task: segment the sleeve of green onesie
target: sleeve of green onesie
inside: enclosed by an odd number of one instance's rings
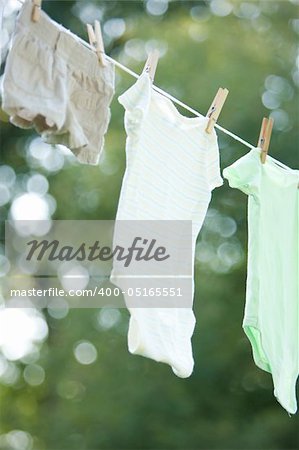
[[[230,187],[239,189],[243,192],[248,195],[256,195],[259,189],[261,169],[261,164],[260,160],[259,153],[255,148],[230,166],[223,170],[223,177],[227,179],[229,183]]]

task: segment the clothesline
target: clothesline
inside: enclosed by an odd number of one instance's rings
[[[200,117],[204,116],[194,109],[160,88],[153,84],[152,86],[154,90],[158,92],[180,106],[194,114],[196,116]],[[217,123],[213,126],[221,131],[251,149],[255,148],[257,147],[253,145],[244,140],[230,131],[222,127]],[[138,79],[140,75],[137,74],[133,71],[124,65],[120,63],[111,57],[105,54],[106,59],[110,61],[115,65],[132,76]],[[93,47],[85,41],[79,37],[78,38],[82,44],[87,46],[93,50]]]
[[[198,117],[204,116],[196,110],[179,100],[170,94],[166,92],[157,86],[153,84],[153,89],[157,92],[166,97],[178,105],[192,113]],[[257,147],[253,145],[244,140],[230,131],[222,127],[217,123],[213,126],[219,130],[228,135],[245,146],[251,149]],[[105,54],[106,59],[113,63],[113,64],[129,74],[135,78],[139,79],[139,75],[124,65],[120,63],[111,57]],[[94,48],[87,42],[82,39],[79,36],[75,36],[81,43],[89,48],[89,49],[94,50]],[[24,0],[18,0],[20,4],[24,4]]]

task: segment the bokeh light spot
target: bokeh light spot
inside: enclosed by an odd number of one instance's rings
[[[126,28],[126,25],[124,19],[120,18],[115,18],[108,20],[104,25],[104,31],[109,37],[113,39],[117,39],[121,37],[125,32]]]
[[[263,93],[262,98],[262,102],[264,106],[268,109],[277,109],[280,105],[280,100],[274,93],[270,91],[267,91]]]
[[[83,384],[79,382],[72,380],[64,380],[59,382],[57,387],[57,391],[61,398],[63,398],[67,400],[71,400],[75,399],[77,400],[83,397],[85,390],[85,388]]]
[[[97,358],[97,351],[94,345],[88,341],[83,341],[75,345],[74,351],[74,355],[76,359],[80,364],[85,365],[89,365],[95,362]]]
[[[148,13],[154,16],[160,16],[166,13],[166,12],[168,8],[168,0],[147,0],[146,5],[146,9]]]
[[[99,312],[97,316],[97,321],[101,329],[107,330],[112,328],[117,325],[120,322],[121,318],[121,314],[119,310],[115,308],[104,308],[99,311]]]
[[[2,445],[2,441],[5,445],[5,447],[0,448],[4,448],[8,450],[31,450],[33,447],[33,440],[30,434],[27,432],[20,430],[12,430],[6,434],[1,436],[0,442]]]
[[[47,202],[42,197],[35,193],[28,193],[21,195],[14,200],[11,207],[11,215],[14,220],[45,220],[49,218],[49,207]]]
[[[9,202],[11,198],[11,194],[9,188],[5,185],[1,183],[0,184],[0,207],[3,206]]]
[[[44,341],[48,333],[48,327],[43,317],[36,311],[32,309],[20,309],[8,308],[0,311],[0,348],[6,358],[12,361],[20,359],[31,352],[34,343]]]
[[[79,264],[75,264],[71,262],[72,263],[67,263],[63,264],[59,267],[58,274],[60,280],[63,287],[66,291],[72,290],[76,290],[80,291],[86,287],[89,281],[89,274],[88,270]]]
[[[0,166],[0,177],[1,183],[2,185],[6,185],[8,187],[12,187],[14,184],[16,179],[16,175],[14,170],[9,166],[5,165],[1,165],[3,166]]]
[[[27,184],[27,188],[28,192],[31,192],[36,193],[42,196],[46,194],[48,192],[49,186],[48,179],[47,181],[46,177],[40,174],[34,174],[28,179]]]
[[[227,16],[231,13],[233,9],[233,5],[228,1],[224,0],[212,0],[210,3],[210,8],[212,13],[217,16],[223,17]]]
[[[30,364],[25,367],[23,374],[23,376],[26,382],[31,386],[37,386],[43,383],[45,379],[45,373],[44,369],[40,366],[35,364]]]
[[[273,129],[279,131],[286,131],[290,126],[290,120],[289,116],[286,111],[285,111],[281,109],[277,109],[277,110],[271,112],[270,117],[274,120]]]

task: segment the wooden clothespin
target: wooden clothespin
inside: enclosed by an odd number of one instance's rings
[[[96,39],[94,31],[92,25],[88,24],[87,25],[87,30],[88,34],[89,42],[92,47],[95,47],[96,43]]]
[[[34,22],[38,22],[40,17],[41,8],[42,2],[42,0],[33,0],[32,18],[33,23]]]
[[[149,54],[142,73],[146,72],[147,73],[148,73],[150,78],[153,83],[155,75],[155,74],[159,58],[159,52],[158,50],[154,50],[149,53]]]
[[[211,105],[207,114],[207,116],[209,119],[207,126],[205,131],[210,134],[212,131],[215,125],[220,114],[227,97],[229,92],[226,88],[219,88],[217,93]]]
[[[265,163],[268,152],[274,121],[272,118],[263,118],[260,134],[258,142],[258,146],[261,150],[261,161],[263,165]]]
[[[102,36],[101,27],[99,21],[95,20],[94,30],[92,26],[93,25],[87,24],[87,28],[89,39],[90,45],[94,47],[97,54],[99,60],[104,67],[107,66],[107,62],[105,58],[105,54],[103,37]]]

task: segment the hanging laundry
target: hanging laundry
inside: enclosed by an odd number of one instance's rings
[[[259,149],[253,149],[223,172],[224,177],[228,179],[230,186],[239,189],[248,195],[248,266],[246,303],[243,328],[251,343],[254,361],[258,367],[272,374],[275,395],[282,406],[290,413],[294,414],[297,409],[295,388],[299,370],[299,223],[299,193],[298,189],[299,171],[290,169],[267,155],[265,164],[261,164]]]
[[[31,18],[32,12],[32,2],[28,0],[23,6],[19,14],[10,52],[7,59],[4,76],[3,87],[3,109],[11,116],[10,121],[21,128],[29,128],[33,127],[39,132],[48,144],[64,144],[75,154],[80,162],[92,164],[97,164],[110,119],[110,105],[114,92],[114,64],[108,61],[105,67],[101,66],[95,53],[78,41],[75,35],[53,21],[41,10],[39,22],[33,22]]]
[[[209,119],[202,116],[190,118],[182,116],[170,100],[154,90],[148,73],[144,72],[130,89],[119,97],[119,102],[125,107],[125,127],[127,135],[126,152],[127,166],[122,185],[116,220],[192,220],[192,271],[197,236],[202,226],[211,197],[211,191],[222,184],[219,165],[219,152],[216,133],[206,134],[205,129]],[[195,320],[192,308],[154,308],[134,307],[129,309],[131,315],[128,336],[128,346],[131,353],[144,356],[170,365],[178,377],[190,377],[194,365],[192,351],[191,338],[194,330]],[[121,288],[123,280],[115,278],[112,271],[111,281]],[[144,299],[138,298],[141,306]],[[193,298],[194,286],[193,286],[191,303]]]

